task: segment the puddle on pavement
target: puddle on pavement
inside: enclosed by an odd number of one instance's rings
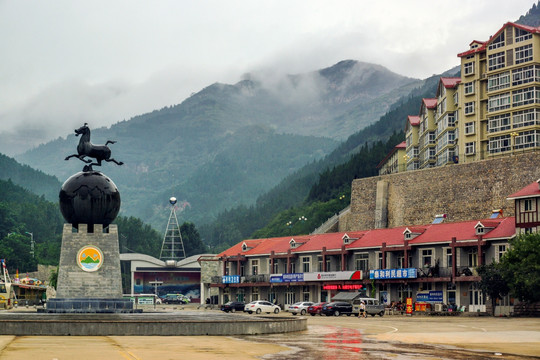
[[[355,329],[327,326],[309,326],[307,331],[295,333],[270,334],[240,337],[245,340],[266,343],[272,343],[287,346],[289,350],[275,354],[268,354],[262,357],[264,360],[285,359],[341,360],[358,359],[383,360],[389,359],[394,360],[415,360],[419,359],[442,360],[474,360],[503,359],[507,360],[530,359],[532,357],[502,356],[496,356],[492,353],[477,352],[449,347],[419,344],[410,344],[383,342],[365,339],[360,331]]]

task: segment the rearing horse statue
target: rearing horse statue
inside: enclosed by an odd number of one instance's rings
[[[105,145],[95,145],[90,142],[90,130],[86,122],[82,127],[74,130],[76,136],[82,135],[79,142],[77,149],[78,154],[73,154],[66,157],[65,160],[68,160],[73,157],[76,157],[80,160],[88,164],[84,167],[83,171],[91,171],[93,165],[101,166],[101,161],[113,162],[119,165],[123,165],[123,162],[120,162],[111,157],[111,149],[106,145],[116,143],[116,141],[108,140]],[[96,158],[96,163],[89,159],[85,159],[85,157]]]

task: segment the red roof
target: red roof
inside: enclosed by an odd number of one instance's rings
[[[420,124],[420,117],[415,115],[409,115],[407,118],[411,126],[419,126]]]
[[[461,81],[461,78],[459,77],[441,77],[440,80],[441,84],[442,83],[445,88],[453,88],[457,86]]]
[[[540,195],[540,179],[528,185],[517,192],[513,194],[512,194],[506,199],[508,200],[512,200],[520,198],[533,197],[539,197]]]
[[[427,109],[432,109],[436,108],[437,104],[437,99],[435,98],[423,98],[422,100]]]
[[[456,56],[461,57],[466,56],[477,52],[485,50],[488,45],[506,28],[509,26],[515,27],[529,32],[535,34],[540,34],[540,27],[533,27],[519,24],[511,22],[507,22],[493,35],[492,35],[488,41],[484,42],[474,40],[471,44],[477,43],[482,46],[478,47],[459,54]]]

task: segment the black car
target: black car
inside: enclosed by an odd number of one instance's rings
[[[352,304],[345,302],[331,302],[329,303],[324,305],[321,310],[321,315],[323,314],[327,316],[339,316],[343,314],[350,316],[352,313],[353,307],[352,309]]]
[[[231,301],[221,306],[221,310],[225,312],[229,312],[244,311],[245,303],[243,302],[235,301]]]

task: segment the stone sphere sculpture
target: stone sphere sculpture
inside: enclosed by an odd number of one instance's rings
[[[61,212],[66,221],[76,227],[79,224],[101,224],[105,227],[112,223],[118,214],[121,202],[119,192],[116,186],[112,180],[102,173],[98,171],[83,171],[75,174],[66,180],[61,189],[59,195],[59,202]]]

